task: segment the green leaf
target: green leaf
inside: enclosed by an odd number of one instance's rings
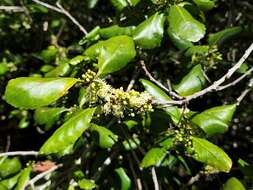
[[[223,133],[227,131],[228,130],[228,126],[231,120],[236,109],[236,105],[234,104],[230,105],[227,105],[215,107],[204,111],[201,113],[197,115],[192,118],[192,122],[201,128],[206,134],[210,136],[219,133]]]
[[[87,190],[91,190],[97,187],[96,186],[96,185],[94,180],[84,179],[82,179],[78,181],[78,184],[81,189]]]
[[[231,177],[231,178],[227,180],[227,181],[223,186],[223,190],[246,190],[246,189],[243,185],[237,178],[233,177]]]
[[[141,143],[138,137],[132,137],[134,138],[130,138],[128,139],[123,141],[122,143],[124,147],[125,150],[130,151],[128,150],[133,150],[139,147]]]
[[[100,38],[99,34],[100,28],[101,27],[97,26],[94,28],[79,41],[79,45],[83,45],[87,43],[88,42],[90,42],[98,40]]]
[[[83,110],[78,113],[72,117],[59,128],[55,131],[53,135],[44,143],[39,152],[41,154],[46,154],[59,153],[63,152],[66,148],[68,148],[74,144],[82,134],[84,131],[90,127],[90,122],[92,118],[95,111],[95,108],[89,108],[84,110]]]
[[[100,33],[101,38],[106,39],[116,36],[123,35],[132,36],[132,34],[135,28],[135,26],[121,27],[117,25],[114,25],[109,27],[103,28],[102,27],[99,31],[99,35]]]
[[[117,11],[122,11],[126,6],[127,8],[128,4],[127,0],[111,0],[112,5],[115,7]]]
[[[90,131],[94,131],[98,132],[99,136],[99,146],[102,148],[111,148],[115,143],[116,142],[118,141],[118,136],[116,135],[108,129],[104,127],[93,124],[90,129],[92,130]]]
[[[193,46],[193,44],[189,41],[181,38],[174,32],[173,32],[171,28],[168,28],[168,34],[172,42],[177,48],[181,50],[185,50],[188,49],[188,48]]]
[[[21,171],[20,178],[19,176],[18,182],[14,190],[23,190],[27,182],[29,181],[31,172],[32,172],[32,168],[33,167],[29,166],[27,167]]]
[[[211,45],[216,45],[216,44],[220,46],[221,45],[222,45],[228,41],[229,40],[230,40],[235,37],[242,32],[242,27],[238,26],[235,27],[227,28],[223,30],[213,34],[209,35],[208,40],[208,44]]]
[[[6,88],[4,97],[6,101],[10,104],[15,107],[21,108],[34,109],[39,107],[48,105],[54,102],[65,94],[78,80],[73,78],[47,78],[27,77],[22,77],[14,79],[9,81]]]
[[[164,14],[157,12],[149,18],[141,23],[137,26],[133,33],[133,38],[136,44],[145,49],[150,49],[161,46],[160,45],[163,37],[164,29],[164,24],[165,18]]]
[[[101,41],[87,49],[85,52],[86,55],[90,56],[91,59],[98,57],[98,75],[102,77],[108,74],[118,71],[127,65],[135,56],[136,55],[135,46],[132,38],[128,36],[119,36],[113,37],[105,41]]]
[[[203,38],[205,34],[205,31],[206,29],[204,25],[192,17],[190,13],[184,8],[176,5],[174,5],[170,7],[169,16],[168,15],[169,28],[173,33],[181,39],[186,40],[192,42],[196,42]]]
[[[88,0],[87,3],[87,7],[90,9],[96,8],[95,7],[97,4],[99,0]]]
[[[49,78],[50,77],[60,77],[67,76],[71,71],[71,67],[68,62],[64,62],[66,63],[61,64],[49,72],[45,74],[45,77]]]
[[[144,87],[147,92],[152,95],[157,102],[157,103],[162,104],[168,101],[172,100],[164,91],[157,86],[151,82],[145,79],[140,79],[140,81]]]
[[[159,143],[159,145],[167,150],[171,149],[174,145],[174,137],[172,136],[167,137],[166,139]]]
[[[144,87],[147,92],[153,96],[155,100],[158,104],[162,104],[168,101],[172,100],[164,91],[157,86],[151,82],[145,79],[140,79],[140,81]],[[171,117],[174,122],[177,123],[179,119],[181,114],[176,106],[172,106],[165,109],[165,110]]]
[[[193,137],[192,139],[193,147],[195,154],[193,155],[194,159],[195,159],[198,161],[211,166],[216,169],[223,172],[229,172],[232,166],[232,161],[226,153],[221,149],[219,147],[204,139]]]
[[[11,158],[5,158],[5,157],[0,159],[0,178],[5,178],[11,175],[16,173],[21,170],[22,166],[20,161],[17,157]]]
[[[196,54],[199,55],[203,54],[208,53],[209,49],[209,46],[201,45],[197,45],[199,46],[193,46],[188,49],[187,50],[184,55],[189,57]]]
[[[0,63],[0,76],[3,75],[5,75],[9,70],[8,65],[7,64],[3,62],[4,63]]]
[[[115,169],[115,171],[119,177],[121,181],[121,190],[129,190],[131,187],[131,180],[128,176],[125,171],[122,167]]]
[[[201,90],[204,86],[206,81],[204,75],[201,65],[197,65],[185,76],[184,76],[180,83],[176,85],[173,85],[173,87],[176,92],[182,96],[187,96],[195,93]]]
[[[204,11],[208,11],[214,8],[215,7],[215,3],[214,0],[194,0],[194,2],[200,9]]]
[[[13,189],[13,188],[16,184],[17,183],[20,176],[22,172],[19,173],[14,176],[10,178],[8,178],[4,180],[0,181],[0,188],[3,187],[3,188],[3,190],[5,190],[4,188],[7,188],[5,189],[8,190]]]
[[[35,110],[34,117],[35,122],[40,125],[45,125],[45,130],[49,130],[59,119],[62,113],[68,110],[68,109],[61,107],[63,108],[57,108],[43,107]]]
[[[165,148],[151,148],[145,155],[143,159],[140,164],[140,167],[145,168],[152,166],[160,166],[160,165],[165,157],[167,153]]]
[[[42,51],[39,55],[40,58],[47,64],[53,62],[56,57],[57,53],[58,53],[58,49],[54,46],[49,46],[48,48]]]

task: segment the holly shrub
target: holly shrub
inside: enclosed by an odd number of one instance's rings
[[[1,86],[0,123],[0,190],[45,189],[89,190],[93,189],[128,190],[207,189],[240,190],[253,188],[252,115],[252,103],[253,95],[251,91],[253,83],[251,76],[253,58],[250,54],[252,50],[253,4],[250,0],[237,1],[227,0],[89,0],[78,1],[2,0],[0,4],[0,72]]]

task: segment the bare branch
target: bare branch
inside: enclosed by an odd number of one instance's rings
[[[219,91],[230,87],[235,85],[245,78],[247,76],[251,74],[253,70],[253,67],[250,69],[241,76],[235,80],[228,84],[223,86],[219,86],[217,89],[217,91]]]
[[[78,26],[81,31],[85,34],[87,34],[86,28],[85,30],[84,27],[70,14],[67,10],[63,8],[61,4],[58,2],[56,3],[58,7],[59,7],[63,14],[64,14],[77,26]]]
[[[53,172],[59,168],[62,167],[62,164],[58,164],[60,165],[57,165],[48,170],[37,175],[26,183],[25,187],[29,186],[29,185],[33,186],[37,181],[43,178],[49,174]]]
[[[78,26],[78,27],[86,36],[87,32],[83,26],[70,14],[67,10],[62,7],[58,1],[57,3],[57,7],[41,1],[39,0],[31,0],[34,2],[49,9],[65,15],[67,17],[77,26]]]
[[[10,152],[0,153],[0,157],[9,156],[37,156],[38,154],[38,152],[34,151],[16,151],[14,152]]]
[[[25,12],[25,9],[23,7],[17,6],[0,6],[0,11],[13,12]]]
[[[154,190],[159,190],[159,185],[157,177],[156,172],[154,167],[153,166],[151,170],[152,174],[152,177],[154,185]]]
[[[252,43],[245,52],[244,54],[236,64],[230,69],[228,71],[225,75],[218,80],[214,82],[213,83],[213,84],[206,88],[200,91],[195,93],[195,94],[183,97],[184,98],[183,100],[173,101],[168,101],[164,104],[162,105],[181,105],[185,103],[188,103],[190,100],[195,99],[204,95],[207,93],[214,91],[217,91],[220,85],[226,81],[228,79],[236,72],[249,56],[253,50],[253,43]]]
[[[170,95],[179,99],[183,99],[184,98],[180,96],[176,93],[172,91],[167,88],[162,84],[155,79],[148,70],[143,60],[141,60],[140,63],[142,68],[145,73],[145,74],[149,79],[149,80],[153,82],[159,87],[164,90],[164,91]]]

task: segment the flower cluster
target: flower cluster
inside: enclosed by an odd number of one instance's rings
[[[99,105],[101,105],[101,109],[104,114],[106,115],[111,114],[117,117],[119,117],[123,118],[124,116],[128,116],[133,117],[137,114],[153,111],[152,104],[152,97],[149,93],[145,92],[141,92],[141,93],[134,90],[130,90],[129,92],[125,92],[122,87],[117,89],[116,89],[109,85],[104,82],[103,80],[99,79],[95,80],[91,83],[90,84],[88,88],[87,95],[89,100],[90,106]]]

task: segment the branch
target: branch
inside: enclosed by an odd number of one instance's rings
[[[23,7],[17,6],[0,6],[0,11],[13,12],[25,12],[25,9]]]
[[[183,100],[173,101],[168,101],[164,104],[162,105],[181,105],[188,102],[193,99],[195,99],[206,94],[210,92],[219,90],[219,86],[232,76],[235,72],[235,71],[239,69],[240,67],[245,61],[249,56],[253,50],[253,42],[245,52],[244,54],[236,64],[230,69],[228,71],[225,75],[208,87],[200,91],[195,93],[195,94],[183,97],[184,98]],[[238,83],[240,81],[239,79]]]
[[[40,5],[52,10],[62,14],[69,18],[77,27],[78,25],[78,27],[86,36],[87,32],[86,29],[83,27],[82,26],[67,10],[62,7],[59,2],[56,3],[57,7],[41,1],[39,0],[31,0],[34,2]]]
[[[14,152],[10,152],[0,153],[0,157],[9,156],[37,156],[38,154],[38,152],[34,151],[16,151]]]
[[[159,186],[157,177],[156,172],[154,167],[153,166],[151,170],[152,174],[152,177],[154,185],[154,190],[159,190]]]
[[[37,175],[26,183],[25,186],[26,187],[30,185],[32,186],[39,180],[43,178],[49,174],[53,172],[59,168],[62,167],[62,164],[58,164],[60,165],[57,165],[48,170]]]
[[[180,99],[184,98],[180,96],[176,93],[172,91],[167,88],[162,84],[154,78],[148,70],[143,60],[140,61],[141,67],[145,73],[145,74],[149,79],[149,80],[153,82],[159,87],[164,90],[164,91],[170,95],[179,99]]]
[[[217,91],[219,91],[230,87],[235,85],[245,78],[247,76],[251,74],[253,70],[253,67],[250,69],[237,79],[232,82],[228,84],[223,86],[219,86],[217,89]]]
[[[247,88],[245,89],[237,99],[237,105],[239,105],[246,95],[252,90],[253,82],[253,78],[251,78]]]

